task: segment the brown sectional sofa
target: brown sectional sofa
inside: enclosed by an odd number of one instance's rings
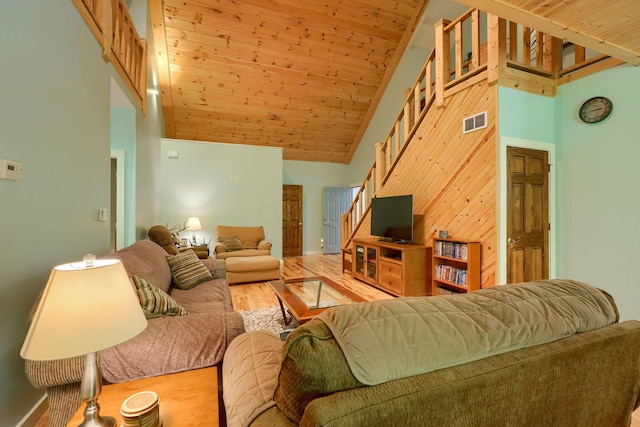
[[[349,305],[330,309],[291,333],[283,344],[274,334],[263,331],[248,332],[237,338],[228,348],[223,365],[224,402],[229,426],[330,426],[526,426],[629,426],[633,409],[640,405],[640,321],[632,320],[618,323],[618,313],[613,299],[603,291],[582,283],[565,279],[494,287],[463,295],[396,299]]]
[[[129,275],[140,277],[170,294],[172,298],[188,311],[189,315],[150,318],[146,329],[134,338],[100,353],[100,362],[104,383],[112,383],[166,374],[220,364],[228,344],[237,336],[245,331],[241,315],[234,311],[228,283],[224,277],[224,264],[221,260],[208,259],[201,260],[207,267],[214,278],[187,290],[172,288],[172,274],[166,258],[167,254],[163,248],[149,240],[143,240],[106,257],[120,259]],[[26,361],[26,374],[31,383],[38,388],[46,388],[49,397],[50,415],[49,426],[65,426],[80,404],[79,391],[84,365],[84,356],[47,362]]]

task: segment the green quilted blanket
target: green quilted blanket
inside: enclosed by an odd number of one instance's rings
[[[513,285],[498,286],[459,296],[402,298],[350,305],[328,310],[319,316],[332,332],[355,378],[363,384],[372,385],[476,360],[515,349],[547,343],[573,334],[599,328],[618,321],[618,313],[612,298],[604,292],[592,286],[572,280],[550,280]]]

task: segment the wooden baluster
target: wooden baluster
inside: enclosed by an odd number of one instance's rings
[[[412,104],[410,99],[408,99],[404,106],[403,119],[404,128],[404,132],[403,145],[407,141],[412,128],[413,127],[411,121],[412,116],[411,111],[411,106]]]
[[[549,34],[545,34],[545,56],[544,58],[545,62],[543,66],[545,70],[546,70],[552,73],[556,76],[563,66],[562,61],[563,42],[561,39],[554,37]]]
[[[384,149],[385,143],[380,142],[375,144],[376,150],[376,160],[374,165],[376,170],[375,188],[373,188],[374,192],[376,193],[380,191],[380,185],[383,181],[386,173],[386,169],[385,154]]]
[[[480,65],[480,11],[476,9],[471,13],[472,25],[471,33],[472,41],[472,56],[471,60],[470,71],[477,69]]]
[[[422,80],[420,80],[416,85],[414,88],[413,100],[414,102],[414,125],[417,125],[420,115],[422,109],[421,104],[421,94],[422,90],[421,85]]]
[[[580,63],[585,61],[586,57],[586,51],[585,47],[577,45],[574,45],[574,56],[575,58],[574,65],[576,65]]]
[[[435,84],[435,104],[437,108],[444,108],[444,86],[449,81],[450,57],[449,49],[450,43],[449,33],[445,31],[445,26],[451,22],[447,20],[441,19],[435,26],[436,77]]]
[[[498,82],[501,74],[500,69],[504,66],[506,59],[506,21],[493,14],[487,14],[488,30],[488,49],[487,54],[488,58],[487,71],[487,79],[489,84],[494,84]]]
[[[463,73],[462,65],[463,61],[462,23],[462,21],[458,21],[455,26],[455,56],[454,60],[455,64],[455,78],[453,79],[458,79],[462,77]]]
[[[509,24],[509,54],[508,59],[517,63],[518,59],[518,24],[510,21]]]
[[[536,31],[536,64],[537,68],[544,69],[544,60],[546,52],[545,51],[545,45],[544,40],[545,34],[540,32]]]
[[[523,49],[523,63],[527,66],[531,66],[531,32],[530,34],[531,29],[528,27],[523,27],[523,40],[522,45]]]

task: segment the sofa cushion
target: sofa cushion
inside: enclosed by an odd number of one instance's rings
[[[218,239],[224,246],[226,251],[230,252],[244,249],[242,243],[235,234],[234,235],[224,236],[219,237]]]
[[[163,248],[150,240],[142,240],[111,254],[108,255],[103,258],[118,259],[123,263],[128,276],[137,276],[143,278],[165,292],[169,291],[172,281],[172,275],[168,264],[165,258],[167,254]]]
[[[273,394],[277,380],[283,343],[275,333],[264,331],[250,331],[239,336],[231,342],[227,349],[223,362],[222,373],[225,406],[227,413],[227,422],[229,426],[250,425],[253,419],[267,409],[275,405],[273,401]]]
[[[353,375],[339,346],[326,324],[316,318],[296,328],[286,339],[282,357],[280,372],[274,398],[279,409],[292,420],[299,422],[308,404],[315,399],[335,392],[363,386]]]
[[[212,276],[209,270],[192,250],[188,250],[177,255],[166,257],[172,273],[176,286],[181,289],[189,289],[194,287],[201,283],[211,280]]]
[[[133,275],[130,279],[135,290],[142,309],[147,319],[166,316],[185,315],[189,313],[180,305],[169,295],[165,292],[149,283],[144,279]]]
[[[248,249],[244,249],[236,251],[229,252],[225,252],[217,253],[216,256],[219,259],[223,259],[245,257],[252,257],[270,255],[270,250]]]
[[[265,239],[264,230],[262,226],[229,226],[219,225],[217,228],[217,236],[223,236],[236,235],[245,249],[256,249],[260,241]]]
[[[215,279],[201,283],[195,287],[187,290],[174,287],[171,291],[171,296],[188,311],[190,315],[200,313],[216,312],[220,311],[225,312],[230,312],[234,311],[230,290],[226,279]]]
[[[226,268],[227,272],[242,272],[259,271],[279,269],[280,265],[278,258],[268,255],[262,255],[264,256],[241,257],[230,257],[225,260]]]
[[[101,373],[108,382],[115,383],[185,371],[215,365],[221,361],[227,345],[225,314],[221,311],[216,312],[185,315],[150,319],[146,329],[131,339],[112,347],[100,351]]]

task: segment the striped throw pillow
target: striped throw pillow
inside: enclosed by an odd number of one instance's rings
[[[193,250],[188,250],[177,255],[171,256],[167,256],[167,258],[175,284],[179,289],[190,289],[206,281],[212,280],[212,276],[209,270],[200,260]]]
[[[228,236],[223,236],[218,239],[225,247],[226,252],[236,251],[244,249],[243,245],[236,235],[232,235]]]
[[[147,319],[166,316],[186,315],[189,313],[171,297],[167,293],[151,284],[144,279],[133,275],[130,279],[140,303],[143,311]]]

